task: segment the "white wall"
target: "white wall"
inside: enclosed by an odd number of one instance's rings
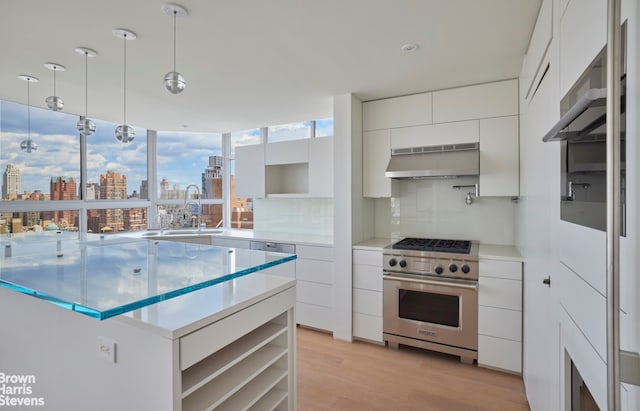
[[[254,230],[270,232],[284,232],[298,234],[308,234],[333,236],[334,200],[329,198],[293,198],[289,199],[254,199]]]
[[[469,189],[453,189],[452,185],[465,185],[477,183],[478,178],[468,177],[467,178],[406,180],[394,181],[394,198],[376,200],[376,237],[386,237],[397,238],[411,236],[478,240],[484,243],[511,245],[515,243],[515,227],[516,203],[505,197],[487,197],[473,198],[473,204],[465,205],[465,194]]]

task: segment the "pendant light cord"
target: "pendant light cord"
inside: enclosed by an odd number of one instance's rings
[[[174,14],[174,33],[173,56],[173,66],[174,70],[172,71],[176,72],[176,26],[177,10],[174,10],[173,14]]]
[[[89,52],[85,51],[85,120],[88,116],[88,56]]]
[[[126,74],[127,58],[126,47],[127,39],[127,35],[128,34],[124,33],[124,40],[123,38],[124,46],[124,111],[123,115],[124,119],[124,123],[122,124],[126,125]]]
[[[56,76],[57,66],[54,65],[53,67],[54,85],[54,96],[57,96],[56,87]]]
[[[28,99],[28,136],[27,140],[30,144],[30,86],[31,78],[27,79]]]

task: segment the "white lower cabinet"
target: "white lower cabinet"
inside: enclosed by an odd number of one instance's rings
[[[353,337],[381,343],[383,342],[382,330],[383,322],[383,314],[382,307],[383,303],[382,288],[382,251],[366,250],[355,249],[353,252]]]
[[[487,259],[481,258],[479,262],[478,331],[478,365],[492,368],[496,368],[518,373],[522,373],[522,262]]]
[[[296,250],[297,257],[296,264],[297,293],[296,298],[296,320],[298,324],[328,331],[334,331],[333,306],[334,266],[333,247],[321,246],[297,245]]]

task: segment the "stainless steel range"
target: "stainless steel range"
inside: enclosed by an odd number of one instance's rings
[[[478,331],[477,319],[478,289],[478,244],[474,241],[413,238],[405,238],[384,249],[383,284],[384,297],[383,314],[383,337],[390,347],[397,348],[399,344],[410,345],[460,356],[461,361],[471,363],[477,359]]]

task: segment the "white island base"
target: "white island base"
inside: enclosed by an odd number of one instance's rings
[[[16,401],[30,398],[44,402],[43,406],[28,408],[72,411],[99,410],[155,410],[295,410],[295,280],[255,273],[115,317],[101,321],[53,305],[47,302],[0,287],[0,380],[5,379],[4,390],[0,389],[0,401]],[[6,393],[20,384],[5,381],[25,375],[27,389],[15,395]]]

